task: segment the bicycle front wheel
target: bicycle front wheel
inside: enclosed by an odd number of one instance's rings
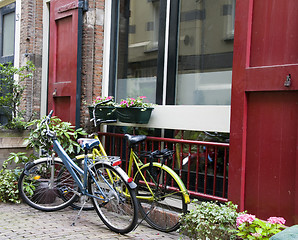
[[[55,159],[53,164],[51,159],[46,158],[42,158],[37,160],[33,162],[27,163],[24,170],[20,176],[18,183],[19,194],[23,201],[32,207],[39,210],[46,211],[53,211],[60,210],[68,206],[74,202],[77,197],[74,193],[77,189],[76,185],[71,175],[64,165],[60,159]]]
[[[92,169],[94,175],[89,177],[89,191],[94,197],[92,198],[94,206],[99,216],[106,226],[116,233],[124,234],[129,232],[133,230],[137,223],[138,205],[135,194],[135,190],[131,189],[118,171],[114,168],[107,164],[99,162]]]
[[[150,226],[160,231],[167,232],[176,231],[179,227],[179,222],[181,215],[187,212],[187,205],[184,200],[182,192],[177,181],[170,173],[163,169],[158,165],[153,165],[151,169],[149,165],[141,169],[141,172],[144,177],[144,179],[138,171],[135,177],[135,183],[137,184],[137,188],[136,192],[140,211],[143,217]]]

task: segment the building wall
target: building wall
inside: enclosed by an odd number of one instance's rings
[[[39,0],[21,0],[21,8],[20,19],[21,23],[20,32],[20,48],[19,57],[20,55],[19,64],[20,66],[24,65],[28,60],[32,61],[36,68],[36,70],[32,79],[26,79],[24,83],[26,87],[23,96],[23,100],[21,104],[22,109],[26,110],[26,113],[28,120],[34,112],[38,118],[40,111],[41,89],[41,81],[42,59],[42,24],[43,2]]]
[[[82,91],[81,100],[82,98],[81,107],[81,126],[89,126],[90,121],[87,105],[91,104],[95,97],[102,94],[103,66],[103,52],[104,30],[104,16],[105,0],[91,0],[88,7],[89,7],[88,11],[84,13],[83,31],[82,50],[82,86],[81,84]]]

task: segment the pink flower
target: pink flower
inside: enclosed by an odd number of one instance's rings
[[[238,216],[236,221],[237,227],[246,222],[248,222],[250,225],[255,219],[255,215],[247,214],[240,214],[242,215]]]
[[[146,96],[141,96],[138,98],[142,99],[146,98]]]
[[[260,237],[262,235],[259,233],[251,233],[252,236],[256,237]]]
[[[284,225],[286,222],[286,220],[284,218],[280,217],[271,217],[267,219],[267,223],[268,222],[272,224],[280,224]]]
[[[101,97],[97,96],[99,97],[95,97],[97,98],[95,99],[100,101],[101,99]]]

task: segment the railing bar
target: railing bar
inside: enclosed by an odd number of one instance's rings
[[[190,161],[191,151],[191,146],[193,145],[189,145],[188,154],[188,164],[187,162],[188,166],[187,179],[187,189],[191,188],[190,187],[190,165],[191,165]]]
[[[227,158],[227,148],[224,148],[224,167],[223,172],[224,170],[223,175],[223,192],[222,196],[225,197],[226,185],[226,174]]]
[[[196,165],[196,172],[195,187],[196,192],[198,189],[199,173],[200,160],[199,149],[199,147],[201,146],[197,145],[197,149],[196,160],[197,164]]]
[[[205,152],[205,168],[204,183],[204,194],[206,194],[207,190],[207,174],[208,170],[207,172],[208,168],[208,147],[206,147]]]
[[[213,187],[213,194],[215,197],[216,189],[216,183],[217,167],[217,157],[218,149],[216,146],[214,150],[215,151],[214,162],[214,166],[213,164],[214,168],[214,172]]]
[[[209,146],[215,146],[213,145],[224,147],[229,147],[229,143],[210,142],[202,141],[191,140],[179,139],[164,138],[156,137],[155,137],[147,136],[147,139],[150,140],[159,142],[164,141],[179,143],[192,144],[197,144]],[[124,136],[124,134],[114,133],[99,132],[98,134],[101,135],[110,135],[122,137]]]

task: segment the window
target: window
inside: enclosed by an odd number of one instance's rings
[[[0,39],[0,62],[3,63],[10,62],[14,63],[14,46],[15,24],[15,3],[13,3],[6,6],[5,6],[0,9],[0,33],[2,33]],[[3,109],[2,111],[0,107],[0,124],[5,124],[7,121],[7,119],[3,113]],[[6,93],[0,93],[0,97],[1,95]],[[2,84],[1,81],[1,77],[0,80],[0,84]]]
[[[119,0],[119,15],[118,20],[119,22],[117,36],[117,58],[116,89],[115,93],[117,102],[126,97],[146,96],[150,102],[156,102],[156,94],[159,50],[159,34],[160,30],[159,26],[160,18],[160,1],[138,0],[133,0],[129,1],[123,0]]]
[[[182,0],[180,7],[179,32],[178,39],[178,61],[175,98],[176,105],[230,105],[231,93],[232,70],[233,52],[233,32],[231,23],[231,19],[233,8],[232,4],[226,4],[230,1],[216,1],[208,0],[196,1]]]
[[[109,93],[115,95],[117,101],[128,96],[134,97],[138,95],[146,95],[150,102],[162,103],[161,99],[166,98],[166,104],[175,105],[230,105],[232,72],[234,24],[235,0],[174,0],[170,1],[169,13],[167,9],[167,0],[118,0],[114,8],[114,14],[118,14],[113,28],[116,32],[112,46],[111,53],[115,52],[115,57],[110,61],[118,63],[110,69],[114,72],[110,77],[110,83],[114,86]],[[164,73],[164,56],[167,56],[167,74]],[[169,28],[166,33],[165,27],[169,20]],[[166,85],[162,80],[166,78]],[[164,54],[167,48],[169,53]]]

